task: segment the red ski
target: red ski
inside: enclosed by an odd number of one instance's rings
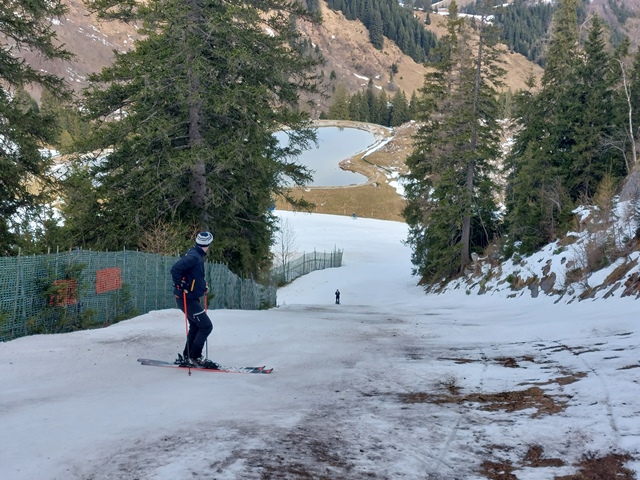
[[[188,369],[218,373],[239,373],[262,374],[268,374],[272,372],[273,368],[268,369],[264,366],[258,367],[233,367],[220,365],[219,368],[210,368],[198,366],[191,366],[159,360],[140,358],[138,360],[142,365],[172,368]]]

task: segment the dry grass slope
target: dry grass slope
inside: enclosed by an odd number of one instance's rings
[[[327,62],[323,69],[327,81],[332,70],[337,78],[327,84],[328,99],[319,101],[321,108],[311,113],[316,116],[330,104],[330,98],[336,85],[342,82],[352,94],[367,87],[369,77],[378,88],[392,94],[399,89],[410,95],[422,86],[425,68],[402,53],[393,41],[386,40],[383,51],[376,50],[369,42],[368,31],[360,21],[347,21],[342,13],[331,10],[321,1],[322,25],[312,25],[301,21],[299,28],[317,46]],[[62,0],[69,6],[69,11],[54,27],[60,42],[76,56],[71,62],[45,62],[37,56],[26,51],[23,56],[38,67],[65,78],[73,88],[79,91],[86,86],[88,74],[99,71],[113,61],[113,51],[126,51],[132,47],[134,40],[138,38],[135,26],[116,22],[98,22],[93,14],[88,12],[81,0]],[[509,72],[506,83],[512,90],[523,88],[525,78],[531,73],[538,77],[542,70],[519,55],[504,53],[505,67]],[[433,24],[427,27],[439,36],[444,32],[444,18],[432,14]],[[391,66],[395,62],[400,72],[391,79]],[[40,93],[36,88],[33,93],[38,100]],[[416,12],[420,18],[424,18],[424,13]]]

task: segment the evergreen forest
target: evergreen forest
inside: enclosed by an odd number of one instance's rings
[[[416,62],[421,63],[432,58],[432,51],[437,43],[437,37],[431,32],[425,29],[423,23],[416,19],[411,9],[404,8],[395,0],[328,0],[327,4],[331,9],[342,12],[348,20],[360,20],[369,31],[370,39],[373,46],[379,49],[383,48],[385,37],[395,42],[404,54],[409,56]]]
[[[440,39],[439,46],[444,52],[433,73],[428,73],[417,104],[416,117],[423,122],[415,140],[414,152],[408,160],[406,219],[409,225],[416,271],[427,285],[437,285],[464,272],[473,254],[482,255],[488,245],[499,246],[502,256],[529,255],[544,245],[561,237],[574,226],[574,209],[579,205],[589,205],[612,197],[637,163],[636,141],[640,116],[640,52],[631,53],[628,39],[612,50],[603,21],[595,14],[588,20],[585,39],[580,35],[579,0],[561,0],[554,14],[541,85],[515,94],[512,119],[508,119],[515,132],[513,145],[505,158],[497,145],[498,120],[495,102],[501,71],[493,51],[495,35],[492,22],[483,21],[492,11],[488,4],[480,21],[461,22],[453,2],[448,17],[448,35]],[[615,252],[602,252],[603,261],[614,261]],[[494,203],[498,198],[504,205],[504,213],[500,215]],[[499,178],[503,185],[493,182]]]
[[[398,90],[393,96],[388,96],[385,90],[377,92],[370,80],[367,89],[350,95],[344,85],[340,84],[336,87],[332,103],[327,112],[321,112],[320,119],[352,120],[360,122],[373,123],[390,127],[397,127],[415,118],[415,108],[417,97],[415,92],[409,100],[404,91]]]
[[[142,248],[146,251],[174,254],[190,246],[197,231],[210,229],[215,236],[208,258],[226,265],[237,274],[258,279],[270,268],[270,247],[276,226],[271,210],[274,196],[286,197],[297,209],[306,207],[303,200],[290,198],[285,185],[305,185],[312,176],[295,158],[316,139],[308,113],[299,107],[301,94],[312,99],[318,90],[319,55],[301,55],[304,45],[294,22],[300,19],[315,22],[320,19],[301,4],[287,0],[248,2],[149,1],[141,3],[112,0],[86,0],[85,5],[103,21],[116,21],[140,24],[141,37],[130,52],[116,52],[113,64],[89,78],[89,85],[75,101],[65,106],[76,114],[63,115],[58,108],[69,98],[63,80],[34,70],[14,57],[12,48],[0,49],[0,118],[0,160],[2,167],[0,246],[3,254],[43,251],[47,246],[109,250]],[[32,48],[51,58],[68,58],[68,53],[57,47],[50,20],[64,14],[65,8],[60,0],[20,4],[19,16],[4,10],[0,16],[1,33],[18,41],[16,48]],[[61,145],[60,131],[66,126],[65,147],[72,160],[51,179],[52,160],[41,156],[38,148],[47,145]],[[23,84],[37,83],[47,90],[41,109],[17,95]],[[290,134],[287,146],[280,145],[272,134],[283,127]]]
[[[521,54],[530,60],[544,67],[545,44],[547,39],[553,13],[557,7],[549,2],[536,2],[532,4],[526,0],[517,0],[505,7],[497,9],[495,17],[502,29],[502,38],[510,50]]]
[[[197,230],[212,230],[215,237],[208,256],[243,276],[261,279],[271,265],[270,249],[277,227],[271,209],[275,197],[285,198],[297,210],[311,207],[302,199],[291,196],[289,185],[304,186],[312,179],[309,171],[295,160],[315,139],[309,103],[322,93],[322,55],[296,27],[297,20],[319,22],[319,2],[283,0],[239,1],[151,0],[143,3],[114,0],[84,0],[101,20],[137,23],[142,35],[131,51],[116,53],[114,63],[90,77],[87,89],[73,97],[63,80],[18,60],[17,50],[30,49],[49,59],[69,59],[71,53],[58,46],[50,19],[65,15],[62,1],[19,3],[19,14],[0,10],[0,32],[15,42],[0,49],[0,219],[0,255],[46,252],[49,247],[113,250],[136,248],[159,253],[175,253],[189,246]],[[555,8],[518,1],[494,20],[497,4],[486,1],[474,5],[474,19],[460,15],[455,1],[450,4],[445,33],[437,40],[413,14],[394,0],[330,1],[329,6],[368,25],[372,43],[380,49],[385,39],[393,39],[414,58],[431,66],[420,89],[409,97],[402,91],[377,90],[371,82],[362,91],[350,92],[338,82],[331,105],[320,117],[368,122],[394,127],[415,119],[419,124],[406,165],[404,213],[416,272],[425,284],[437,285],[465,272],[473,258],[493,247],[505,257],[530,254],[573,228],[575,207],[614,195],[637,164],[636,142],[640,116],[640,54],[624,36],[613,43],[609,28],[597,15],[585,16],[581,0],[560,0]],[[505,108],[504,70],[499,49],[504,41],[545,65],[541,81],[509,96],[510,108]],[[54,144],[69,160],[62,168],[40,150]],[[43,91],[39,105],[28,95],[26,87],[37,83]],[[502,148],[506,126],[514,133],[512,147],[505,153]],[[284,128],[290,137],[286,147],[276,142],[273,133]]]

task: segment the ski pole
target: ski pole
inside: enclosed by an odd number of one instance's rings
[[[207,312],[208,308],[208,300],[207,291],[205,291],[204,301],[205,307],[205,313]],[[205,341],[205,358],[208,359],[208,337]]]
[[[184,315],[185,319],[186,339],[186,343],[188,370],[188,375],[191,376],[191,367],[189,341],[189,329],[188,322],[187,301],[186,292],[187,291],[183,290],[183,297]]]

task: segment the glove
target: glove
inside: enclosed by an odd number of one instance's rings
[[[179,282],[181,283],[176,285],[176,289],[181,292],[185,292],[187,293],[189,292],[188,283],[184,279]]]
[[[209,290],[208,286],[208,282],[206,282],[205,289],[205,295],[207,294]]]

